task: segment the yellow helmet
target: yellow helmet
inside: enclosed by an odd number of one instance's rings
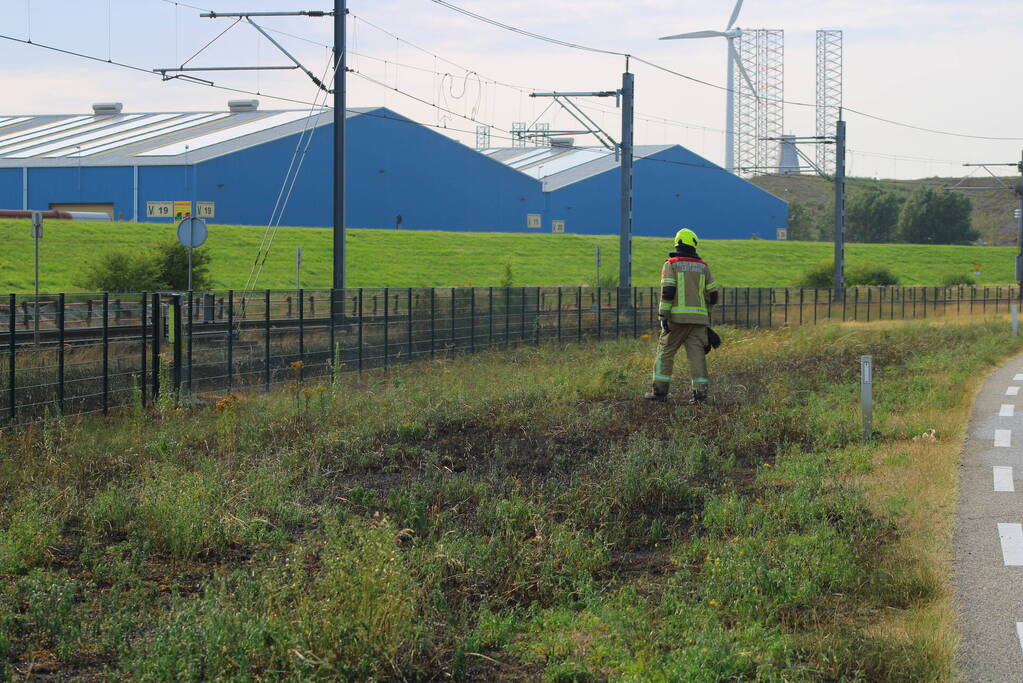
[[[681,244],[690,246],[695,248],[698,243],[698,238],[694,231],[687,228],[683,228],[677,232],[675,238],[675,244]]]

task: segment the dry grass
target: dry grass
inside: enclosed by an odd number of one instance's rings
[[[875,510],[893,515],[902,532],[891,548],[887,563],[894,570],[914,573],[936,588],[929,599],[917,602],[902,610],[888,610],[880,621],[873,625],[873,632],[880,637],[928,643],[931,651],[943,664],[941,680],[953,680],[952,664],[959,640],[951,580],[953,523],[958,500],[959,466],[963,442],[975,398],[986,377],[979,375],[959,386],[965,390],[953,408],[938,412],[924,406],[889,418],[890,426],[903,427],[926,422],[934,432],[933,440],[925,431],[912,439],[886,443],[874,453],[875,468],[863,478],[864,487]]]

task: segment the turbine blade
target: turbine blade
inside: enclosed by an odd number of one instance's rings
[[[729,47],[731,57],[738,68],[743,78],[748,85],[752,93],[755,97],[759,98],[756,87],[742,63],[741,59],[730,40]],[[729,87],[734,87],[734,84],[729,84]]]
[[[726,34],[720,31],[711,31],[700,31],[661,37],[660,40],[689,39],[697,38],[720,37],[724,37]]]
[[[737,1],[727,25],[727,29],[731,29],[735,23],[742,8],[743,0],[737,0]]]

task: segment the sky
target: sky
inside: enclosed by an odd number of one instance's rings
[[[984,175],[962,163],[1017,162],[1023,148],[1023,89],[1015,87],[1023,4],[1018,0],[957,1],[933,0],[745,0],[738,27],[781,29],[785,32],[785,132],[797,135],[815,135],[815,97],[815,31],[822,28],[843,30],[843,105],[871,115],[937,131],[1017,140],[983,140],[920,131],[846,112],[850,175],[889,178]],[[349,0],[347,106],[385,106],[474,147],[477,125],[491,125],[492,146],[505,146],[513,122],[547,122],[553,130],[577,125],[548,100],[528,97],[530,92],[612,90],[620,87],[625,58],[553,45],[485,24],[427,0]],[[194,66],[284,65],[290,62],[252,27],[225,19],[203,19],[198,8],[221,12],[332,9],[330,0],[189,0],[190,6],[170,0],[0,0],[0,34],[148,69],[178,66],[226,29],[230,29],[187,64]],[[708,29],[724,30],[735,0],[450,0],[457,5],[499,21],[565,41],[638,56],[697,79],[725,86],[726,46],[723,38],[659,42],[658,36]],[[225,110],[227,100],[252,96],[145,73],[0,38],[0,114],[89,113],[92,102],[122,101],[126,111]],[[633,62],[636,87],[636,144],[680,144],[718,164],[724,161],[725,92]],[[274,100],[272,95],[321,105],[324,99],[305,73],[290,71],[196,73],[220,86],[258,92],[262,109],[299,109],[310,105]],[[317,76],[327,73],[334,26],[329,18],[291,17],[256,20]],[[620,115],[612,100],[585,99],[579,103],[616,138],[620,131]],[[597,144],[578,135],[576,144]]]

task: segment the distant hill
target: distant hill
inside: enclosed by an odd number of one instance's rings
[[[1011,191],[1003,189],[991,190],[978,189],[964,191],[973,203],[972,225],[982,233],[978,244],[993,245],[1015,245],[1018,228],[1013,215],[1019,201]],[[767,175],[750,179],[755,185],[789,202],[794,200],[806,206],[811,215],[820,220],[829,220],[834,192],[833,184],[817,176],[801,175]],[[908,196],[917,188],[923,186],[938,189],[949,187],[967,188],[993,187],[999,184],[995,178],[978,176],[969,179],[936,177],[916,180],[904,180],[848,178],[848,197],[869,183],[877,182],[888,189]],[[1018,176],[1000,179],[1012,188],[1019,180]]]

